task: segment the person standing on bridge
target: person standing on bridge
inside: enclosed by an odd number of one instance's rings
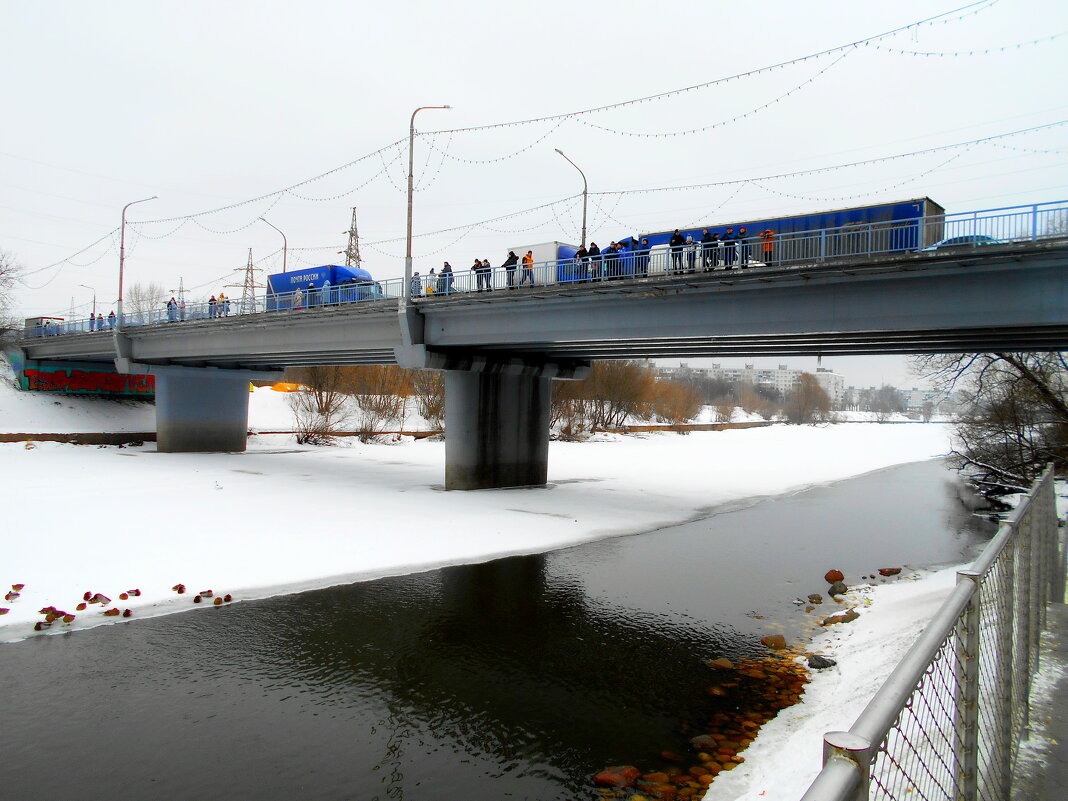
[[[439,283],[441,286],[441,291],[446,294],[451,294],[454,278],[453,269],[449,262],[445,261],[440,274]]]
[[[177,321],[177,302],[173,295],[167,304],[167,314],[169,323]]]
[[[96,320],[96,330],[100,331],[104,330],[104,319],[102,314],[98,313]]]
[[[685,239],[679,229],[675,229],[673,234],[669,241],[671,256],[671,268],[669,272],[682,272],[682,263],[683,249],[685,245]]]
[[[509,251],[507,258],[501,267],[507,271],[506,276],[506,281],[508,289],[515,289],[515,275],[519,258],[513,251]]]
[[[601,251],[595,242],[591,242],[589,247],[588,254],[590,265],[590,276],[592,280],[599,280],[601,277],[601,270],[602,262]]]
[[[715,242],[712,235],[708,229],[704,229],[701,240],[701,259],[703,271],[707,272],[712,269],[712,261],[714,253]]]
[[[578,248],[575,254],[575,267],[574,280],[586,281],[589,273],[588,268],[588,260],[589,254],[584,244]]]
[[[750,248],[749,236],[746,227],[742,226],[739,230],[738,235],[740,254],[740,267],[744,269],[749,266]]]
[[[763,242],[763,261],[769,266],[774,264],[774,245],[773,241],[776,234],[770,228],[766,228],[760,235]]]
[[[303,298],[303,294],[300,288],[298,286],[292,294],[292,308],[298,310],[302,308]]]
[[[733,269],[736,255],[737,235],[732,227],[728,227],[722,238],[724,250],[724,263],[727,270]]]
[[[179,320],[184,322],[186,318],[186,304],[184,297],[178,302]]]
[[[217,299],[213,294],[208,301],[209,318],[216,318],[217,303]]]
[[[109,312],[108,321],[108,325],[109,329],[114,329],[116,325],[116,316],[114,310]]]
[[[420,278],[420,274],[417,270],[411,278],[410,293],[412,297],[419,297],[422,293],[422,283]]]
[[[521,286],[526,282],[528,278],[532,287],[536,286],[534,278],[534,269],[533,271],[534,262],[532,250],[528,250],[522,259],[522,273],[519,284]]]

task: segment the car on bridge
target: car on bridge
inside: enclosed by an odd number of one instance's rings
[[[982,235],[974,234],[947,238],[921,249],[921,251],[931,251],[959,247],[976,247],[995,244],[1002,244],[1000,240],[986,235]]]

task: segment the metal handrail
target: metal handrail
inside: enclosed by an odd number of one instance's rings
[[[597,258],[547,260],[527,267],[454,270],[451,275],[431,274],[413,276],[410,288],[413,302],[420,303],[454,295],[487,291],[518,290],[555,285],[577,286],[607,281],[629,280],[736,269],[807,266],[851,258],[931,250],[949,238],[971,238],[954,247],[957,253],[987,248],[990,239],[1000,243],[1026,242],[1068,236],[1068,200],[872,223],[850,225],[777,234],[768,242],[756,234],[739,241],[708,243],[697,242],[675,249],[667,245],[621,252],[614,258],[603,253]],[[267,293],[250,299],[230,298],[228,311],[208,302],[187,304],[182,314],[163,308],[141,313],[124,313],[121,327],[210,319],[397,299],[403,298],[404,278],[375,281],[283,293]],[[86,319],[49,323],[24,331],[26,338],[113,329],[105,318],[102,328]]]
[[[955,767],[954,794],[944,798],[979,797],[980,778],[991,772],[1002,784],[1027,716],[1026,706],[1031,674],[1037,669],[1037,640],[1045,604],[1054,596],[1053,586],[1061,574],[1050,568],[1059,552],[1054,497],[1053,471],[1051,466],[1033,483],[1032,488],[971,567],[958,573],[958,583],[923,631],[847,732],[829,732],[824,739],[824,767],[801,801],[857,801],[868,799],[871,781],[878,778],[883,796],[894,797],[884,785],[891,783],[876,775],[874,761],[887,747],[887,740],[940,657],[953,645],[954,697],[940,700],[954,708],[954,753],[939,757]],[[1000,636],[999,647],[1007,635],[1014,663],[1022,659],[1026,680],[1022,688],[1002,685],[1021,680],[1002,664],[994,666],[1001,689],[992,695],[1024,706],[1019,710],[1009,710],[1009,721],[1000,721],[1001,743],[994,734],[986,731],[984,744],[1001,765],[982,766],[979,751],[980,703],[980,636]],[[1011,630],[998,632],[979,631],[983,584],[1000,563],[1014,580],[1013,591],[1024,593],[1024,609],[1012,611]],[[1008,549],[1020,544],[1028,563],[1014,567],[1023,558]],[[1014,726],[1018,713],[1024,724]],[[1015,625],[1021,616],[1025,630]],[[993,718],[998,712],[986,710]]]

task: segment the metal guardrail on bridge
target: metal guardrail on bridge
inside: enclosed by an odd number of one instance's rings
[[[1056,515],[1052,467],[1043,474],[970,569],[957,572],[957,585],[918,639],[847,732],[829,732],[824,739],[824,767],[801,801],[858,801],[870,799],[971,801],[1007,799],[1018,745],[1029,724],[1028,702],[1033,674],[1038,670],[1039,636],[1045,624],[1047,603],[1065,600],[1064,550]]]
[[[418,275],[412,278],[411,295],[417,303],[455,295],[498,290],[524,291],[549,285],[580,286],[599,282],[669,277],[682,274],[753,268],[814,266],[843,260],[948,248],[958,253],[977,251],[995,244],[1022,243],[1068,236],[1068,201],[1054,202],[778,234],[765,241],[757,231],[744,240],[712,243],[699,242],[673,249],[665,245],[590,258],[540,262],[527,269],[520,264],[511,270],[498,267],[454,271],[451,275]],[[395,278],[244,298],[123,314],[122,326],[138,326],[302,310],[402,298],[404,278]],[[113,331],[118,320],[103,318],[49,321],[26,329],[25,337]]]

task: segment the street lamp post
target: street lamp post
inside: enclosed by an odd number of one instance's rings
[[[95,318],[96,314],[96,289],[87,285],[79,284],[80,287],[88,289],[93,292],[92,309],[92,318]]]
[[[555,151],[563,157],[579,171],[584,183],[583,196],[583,209],[581,239],[581,247],[586,247],[587,212],[588,186],[586,177],[581,169],[557,147]]]
[[[123,284],[124,262],[124,245],[125,217],[126,211],[130,206],[156,199],[158,195],[147,198],[130,202],[124,206],[121,214],[119,268],[117,310],[117,329],[122,327],[123,321]]]
[[[419,111],[427,109],[452,109],[449,105],[439,106],[419,107],[412,113],[410,126],[409,145],[409,165],[407,187],[407,223],[405,269],[405,277],[402,296],[406,304],[411,299],[412,261],[413,196],[414,186],[413,179],[414,139],[415,131],[414,124],[416,115]]]
[[[279,229],[264,218],[262,217],[257,218],[264,222],[277,231],[283,237],[283,273],[286,273],[287,251],[287,240],[285,234]]]

